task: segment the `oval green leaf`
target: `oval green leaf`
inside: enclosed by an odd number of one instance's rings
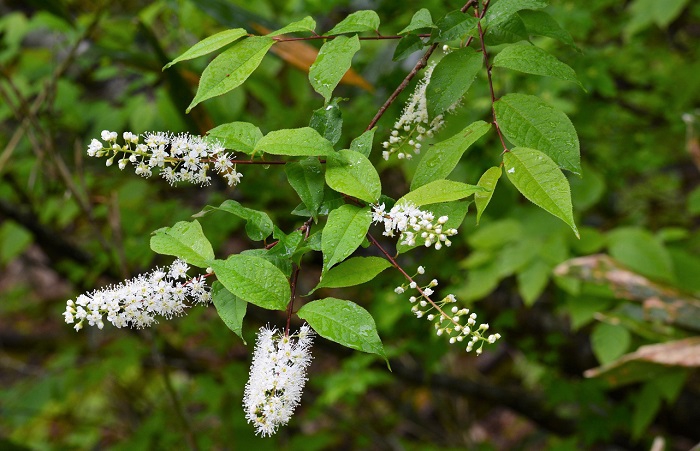
[[[486,190],[482,187],[448,180],[436,180],[420,187],[410,192],[399,199],[396,203],[409,202],[419,207],[423,205],[453,201],[465,198],[477,192],[482,192]]]
[[[490,5],[486,15],[482,21],[483,27],[495,26],[506,20],[511,16],[517,12],[524,9],[535,10],[544,8],[547,6],[547,2],[543,0],[501,0],[491,5]]]
[[[186,110],[188,114],[194,106],[207,99],[224,94],[234,89],[243,83],[258,66],[269,49],[275,41],[269,37],[261,36],[254,36],[243,40],[220,54],[208,65],[202,74],[196,95]]]
[[[245,207],[235,200],[225,200],[219,207],[207,206],[201,211],[192,217],[201,217],[212,211],[224,211],[239,217],[246,221],[245,229],[248,236],[251,240],[258,241],[263,240],[273,232],[273,223],[267,213]]]
[[[428,183],[439,179],[443,179],[451,173],[470,146],[490,130],[491,125],[483,121],[478,121],[471,124],[453,136],[445,140],[432,145],[421,159],[414,175],[411,185],[411,189],[413,190]]]
[[[613,230],[607,234],[608,249],[611,256],[634,271],[651,278],[668,282],[675,283],[673,261],[667,248],[652,234],[643,228],[631,227],[625,227]]]
[[[332,144],[311,127],[304,127],[295,129],[285,129],[273,131],[269,133],[259,140],[255,147],[254,153],[266,153],[276,155],[299,156],[324,156],[334,152]]]
[[[575,129],[568,117],[564,113],[553,108],[536,96],[520,94],[507,94],[494,103],[494,108],[500,129],[507,138],[517,146],[537,149],[549,156],[560,167],[568,170],[577,174],[581,173],[579,140]]]
[[[247,154],[252,154],[254,150],[256,143],[264,136],[258,127],[250,123],[244,122],[233,122],[220,125],[210,130],[207,134],[209,137],[217,139],[228,149],[243,152]]]
[[[572,68],[544,50],[528,43],[522,44],[515,44],[507,46],[500,51],[493,60],[493,66],[506,68],[522,72],[536,75],[549,76],[576,83],[580,86],[583,87],[577,77],[575,72]]]
[[[375,322],[369,312],[354,302],[329,297],[306,304],[296,313],[300,318],[305,320],[320,336],[355,350],[378,355],[387,360],[381,340],[378,335]]]
[[[220,32],[206,38],[195,44],[182,54],[164,66],[163,69],[164,70],[181,61],[193,59],[207,54],[217,50],[229,44],[246,35],[247,35],[247,31],[241,27]]]
[[[502,174],[502,169],[499,167],[491,167],[482,175],[476,186],[480,186],[489,191],[475,193],[475,202],[477,210],[477,216],[476,220],[478,225],[481,216],[492,198],[496,185]]]
[[[518,147],[504,154],[503,162],[506,173],[509,179],[518,190],[529,200],[544,210],[561,219],[572,228],[578,238],[579,234],[573,218],[570,188],[567,179],[559,169],[556,163],[544,153],[534,149]]]
[[[380,257],[353,257],[343,262],[326,272],[319,283],[309,294],[321,288],[338,288],[359,285],[367,282],[371,280],[384,270],[392,265],[389,261]]]
[[[428,115],[431,120],[443,113],[460,100],[469,89],[483,65],[483,54],[467,47],[456,50],[443,57],[434,69],[425,92]]]
[[[159,254],[175,256],[194,266],[201,268],[205,268],[209,266],[215,257],[211,244],[205,236],[199,222],[195,220],[191,222],[182,221],[177,223],[172,227],[163,228],[156,230],[150,240],[150,246],[153,251]]]
[[[349,38],[344,36],[339,36],[324,43],[309,70],[309,80],[314,90],[323,96],[327,103],[330,99],[333,91],[350,67],[352,59],[355,54],[360,48],[359,38],[356,35]]]
[[[306,16],[306,17],[298,21],[291,23],[288,25],[275,31],[269,33],[266,35],[272,37],[285,34],[303,32],[312,32],[315,30],[316,24],[315,20],[310,16]]]
[[[219,281],[215,281],[211,287],[212,300],[219,316],[229,329],[231,330],[242,339],[245,344],[246,342],[242,334],[242,324],[247,308],[247,303],[226,289]]]
[[[374,135],[376,131],[376,127],[366,131],[361,135],[352,140],[350,147],[350,150],[358,152],[368,158],[370,154],[372,149]]]
[[[465,36],[473,29],[477,26],[478,20],[473,16],[466,14],[459,10],[455,10],[448,13],[436,23],[430,38],[429,43],[440,42],[445,42],[461,38]]]
[[[349,33],[372,32],[378,30],[380,23],[380,19],[377,13],[372,10],[363,10],[352,13],[348,16],[324,35],[335,35],[343,33]]]
[[[562,28],[556,20],[550,15],[544,11],[528,10],[518,11],[518,15],[525,25],[529,34],[533,35],[544,36],[555,39],[578,50],[569,32]]]
[[[307,159],[293,163],[289,163],[285,165],[285,171],[289,183],[297,193],[312,217],[316,220],[318,211],[323,200],[324,196],[325,181],[321,164],[317,158],[310,157]]]
[[[606,323],[598,323],[594,328],[591,337],[591,342],[593,351],[600,363],[604,365],[612,362],[616,359],[624,354],[630,345],[631,338],[630,333],[625,327],[618,325],[614,325]]]
[[[272,263],[261,257],[250,255],[239,255],[231,255],[227,260],[215,260],[212,265],[217,278],[228,291],[245,301],[266,309],[275,310],[285,310],[291,298],[289,283],[283,272]]]
[[[373,164],[361,153],[349,150],[341,150],[334,154],[329,154],[327,158],[327,166],[325,176],[326,182],[329,187],[341,193],[352,196],[370,203],[376,202],[381,194],[381,184],[379,176]]]
[[[434,26],[431,14],[429,10],[425,8],[422,8],[413,15],[410,24],[398,33],[400,35],[413,31],[424,28],[430,28],[434,27]]]
[[[371,223],[371,217],[369,207],[360,208],[352,205],[344,205],[330,212],[326,225],[323,230],[322,237],[323,269],[324,272],[336,264],[344,260],[354,252],[360,245],[363,241]]]

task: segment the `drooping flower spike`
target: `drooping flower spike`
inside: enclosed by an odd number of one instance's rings
[[[184,314],[186,308],[193,304],[205,304],[210,302],[211,295],[206,285],[204,276],[198,276],[189,280],[186,273],[189,268],[185,262],[178,259],[169,268],[163,269],[157,268],[150,273],[141,275],[119,284],[78,296],[75,301],[68,299],[64,315],[66,323],[73,324],[76,331],[82,329],[85,322],[100,329],[104,327],[103,315],[107,315],[107,320],[119,328],[125,327],[144,328],[157,322],[156,317],[160,316],[167,319]]]
[[[269,436],[275,434],[279,427],[287,424],[300,402],[306,379],[306,370],[312,359],[310,351],[313,339],[313,331],[305,323],[297,334],[291,336],[265,326],[259,330],[248,381],[245,387],[243,403],[247,421],[254,424],[256,435]]]
[[[174,134],[163,132],[150,132],[140,136],[129,132],[123,132],[124,144],[117,144],[118,134],[104,129],[101,134],[102,141],[93,138],[87,150],[88,155],[92,157],[109,157],[106,161],[107,166],[111,166],[116,158],[122,156],[118,160],[118,166],[122,171],[130,163],[135,169],[135,173],[143,177],[150,177],[155,169],[159,169],[161,174],[172,186],[182,181],[204,186],[209,185],[211,180],[209,173],[211,168],[225,179],[230,187],[237,185],[243,175],[236,171],[236,167],[232,160],[235,156],[226,152],[221,143],[215,140],[186,133]]]

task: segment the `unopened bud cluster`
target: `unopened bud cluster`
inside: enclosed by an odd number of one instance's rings
[[[86,294],[82,294],[74,301],[68,299],[64,315],[66,323],[73,324],[76,331],[82,329],[85,322],[100,329],[104,327],[103,318],[106,314],[107,321],[119,328],[125,327],[144,328],[156,322],[156,317],[161,316],[167,319],[182,315],[187,307],[192,304],[206,304],[212,299],[203,275],[189,280],[187,274],[188,266],[183,260],[176,260],[168,269],[157,268],[150,273],[138,276],[125,282]]]
[[[434,294],[433,288],[438,285],[438,281],[434,278],[429,284],[419,287],[413,279],[409,284],[401,285],[394,290],[398,294],[402,294],[409,289],[414,289],[418,291],[418,296],[410,296],[409,301],[413,304],[411,311],[419,318],[425,318],[433,323],[437,335],[449,337],[450,344],[467,342],[465,350],[470,353],[477,345],[476,352],[477,356],[482,353],[484,343],[494,343],[501,338],[500,333],[485,335],[489,328],[487,323],[477,325],[477,315],[466,308],[460,308],[456,306],[457,300],[453,294],[449,294],[437,303],[429,297]],[[418,269],[418,274],[424,274],[425,270],[421,265]]]
[[[400,244],[411,246],[416,245],[417,240],[421,240],[426,247],[434,246],[437,251],[444,246],[450,247],[452,243],[448,238],[458,233],[456,229],[443,227],[449,219],[446,215],[436,219],[432,212],[422,210],[410,203],[402,203],[393,206],[387,213],[385,204],[373,205],[373,223],[383,223],[385,228],[384,236],[393,237],[397,231],[400,235]]]
[[[229,186],[236,186],[240,181],[242,174],[236,171],[236,167],[232,161],[233,155],[225,152],[225,148],[218,141],[185,133],[175,135],[167,132],[151,132],[140,135],[125,131],[122,136],[124,144],[118,144],[118,133],[105,130],[101,133],[101,141],[93,138],[86,153],[92,157],[108,157],[106,165],[111,166],[116,158],[121,171],[130,163],[135,169],[135,174],[148,178],[157,167],[160,171],[161,176],[173,185],[179,182],[187,182],[204,186],[209,185],[211,180],[209,173],[211,167],[226,180]]]
[[[398,159],[412,159],[412,153],[419,154],[424,140],[431,137],[445,125],[444,114],[436,115],[433,119],[429,118],[426,99],[426,89],[430,81],[436,63],[431,63],[426,68],[422,78],[409,98],[399,119],[395,122],[394,127],[388,140],[382,143],[384,150],[381,154],[386,161],[396,152]],[[448,108],[447,112],[452,112],[457,107],[457,103]]]
[[[287,424],[300,402],[306,379],[306,370],[312,359],[310,351],[314,333],[305,323],[296,335],[290,336],[267,327],[261,328],[258,334],[249,379],[245,387],[243,403],[247,421],[254,424],[256,431],[264,437],[276,433],[279,427]]]

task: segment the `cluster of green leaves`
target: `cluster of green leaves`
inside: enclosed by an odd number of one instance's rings
[[[489,86],[473,17],[455,11],[445,15],[440,2],[378,2],[382,32],[401,30],[394,65],[389,62],[394,46],[353,37],[372,37],[380,25],[364,12],[346,26],[366,28],[340,34],[338,69],[349,63],[368,77],[380,93],[399,85],[415,52],[445,41],[453,47],[473,37],[472,45],[439,58],[429,90],[431,118],[460,96],[465,104],[413,162],[380,162],[371,142],[385,133],[381,128],[361,134],[377,104],[341,83],[331,88],[334,64],[317,62],[313,81],[273,44],[260,63],[237,88],[203,101],[184,115],[195,94],[188,82],[207,68],[207,57],[185,61],[160,72],[170,58],[214,30],[223,30],[224,52],[264,32],[250,24],[263,24],[269,31],[306,15],[334,23],[347,14],[335,1],[276,4],[260,0],[257,17],[232,3],[213,0],[161,0],[139,10],[132,4],[105,12],[85,54],[62,76],[37,121],[53,131],[55,148],[73,169],[84,167],[67,143],[88,141],[102,130],[206,131],[250,158],[286,160],[285,167],[245,166],[245,179],[235,193],[179,189],[175,195],[164,186],[109,174],[95,165],[72,179],[91,193],[92,217],[55,175],[60,173],[28,139],[21,139],[11,156],[0,155],[0,208],[0,264],[26,264],[25,251],[39,248],[50,255],[52,268],[81,291],[94,288],[100,275],[116,280],[153,264],[147,244],[149,231],[185,220],[154,235],[154,247],[170,248],[206,266],[230,266],[229,278],[268,294],[236,293],[217,281],[213,287],[219,320],[209,310],[192,309],[186,317],[156,329],[173,364],[173,387],[190,413],[200,446],[280,447],[311,449],[338,446],[373,447],[378,436],[407,447],[476,447],[460,431],[502,404],[532,419],[554,434],[534,433],[515,445],[579,449],[613,441],[647,447],[655,435],[693,438],[693,412],[679,418],[673,403],[697,395],[697,382],[689,375],[696,336],[700,240],[697,231],[697,176],[684,149],[698,133],[678,119],[698,106],[700,57],[693,32],[700,6],[684,0],[669,2],[595,0],[584,5],[573,2],[525,2],[493,1],[482,24],[496,96],[496,117],[508,146],[541,151],[560,168],[585,175],[569,178],[579,241],[567,224],[522,199],[512,174],[502,177],[504,158],[493,122]],[[390,356],[411,353],[427,373],[465,374],[483,363],[453,352],[435,337],[425,337],[425,323],[407,320],[405,301],[386,288],[397,283],[388,261],[361,249],[335,249],[360,218],[349,214],[377,201],[388,203],[442,179],[484,188],[473,193],[480,226],[465,220],[470,199],[424,204],[450,215],[450,225],[461,229],[450,255],[398,248],[407,265],[423,264],[440,277],[441,288],[471,302],[481,300],[490,323],[511,343],[509,355],[489,374],[487,386],[469,395],[470,414],[440,391],[439,377],[429,386],[409,389],[396,364],[389,374],[367,353],[346,354],[318,345],[309,390],[290,434],[303,422],[318,434],[254,442],[237,405],[247,373],[245,348],[231,341],[228,327],[251,343],[254,323],[270,321],[270,314],[249,306],[240,294],[280,311],[280,300],[296,263],[303,263],[299,286],[318,307],[299,314],[328,328],[359,315],[350,298],[369,312]],[[104,342],[87,344],[59,322],[66,294],[53,287],[51,315],[31,284],[12,283],[3,294],[2,317],[10,319],[7,331],[43,343],[31,331],[52,337],[52,344],[19,353],[45,365],[23,368],[2,393],[2,436],[34,448],[111,446],[172,448],[183,445],[180,434],[164,434],[177,420],[146,348],[122,331],[103,331]],[[81,37],[92,14],[70,17],[81,2],[56,2],[56,8],[36,13],[2,10],[0,64],[24,97],[35,98],[50,80],[56,56]],[[537,394],[576,426],[566,431],[542,420],[547,410],[517,411],[517,403],[488,398],[502,384],[521,386],[518,401]],[[42,236],[48,228],[93,254],[87,265],[63,253],[57,261]],[[570,145],[551,152],[550,137],[567,137],[562,111],[575,125],[586,156],[582,171]],[[8,102],[0,102],[0,144],[4,147],[22,126]],[[280,130],[294,137],[313,136],[313,154],[287,154]],[[586,279],[589,267],[643,284],[620,286],[614,278]],[[6,217],[6,202],[19,211],[34,211],[42,229],[28,226],[25,215]],[[255,264],[279,283],[263,284],[239,266]],[[347,334],[341,339],[356,349],[371,348],[371,339]],[[517,152],[507,168],[534,163],[531,151]],[[404,93],[385,113],[386,124],[399,114]],[[570,258],[604,252],[615,258],[566,262]],[[295,24],[297,36],[307,36],[313,27],[308,18]],[[566,221],[567,213],[555,200],[539,200]],[[271,249],[251,249],[218,261],[232,249],[259,247],[278,239]],[[373,179],[354,153],[363,154],[380,176]],[[411,421],[411,437],[405,436],[407,418],[420,418],[431,411],[431,422]],[[332,212],[340,225],[322,246]],[[555,55],[577,72],[572,73],[544,55]],[[528,105],[543,112],[534,121],[525,113]],[[309,237],[296,228],[311,217]],[[186,215],[212,204],[193,222]],[[483,440],[504,447],[495,434]],[[509,15],[516,2],[527,6]],[[102,235],[110,251],[93,238]],[[61,36],[47,44],[41,36]],[[251,52],[246,68],[260,55]],[[121,254],[126,267],[117,274]],[[552,175],[532,170],[531,177]],[[529,138],[517,134],[526,125]]]
[[[235,122],[218,126],[210,132],[233,149],[263,160],[266,155],[303,158],[287,161],[286,176],[302,202],[293,212],[317,222],[320,215],[328,216],[324,226],[309,236],[310,222],[303,229],[286,236],[279,228],[273,236],[278,241],[272,249],[254,249],[217,261],[197,221],[157,232],[150,245],[154,251],[183,259],[194,266],[212,268],[225,289],[215,291],[215,305],[223,304],[216,296],[238,299],[227,303],[228,309],[245,312],[238,304],[245,301],[267,309],[285,310],[293,298],[289,288],[293,265],[299,267],[305,254],[319,250],[324,257],[320,286],[329,286],[323,277],[336,265],[341,264],[331,275],[331,286],[350,286],[369,281],[389,265],[361,267],[365,260],[347,259],[362,245],[371,225],[370,206],[381,203],[409,203],[419,207],[428,205],[441,215],[452,217],[451,227],[458,227],[465,216],[467,203],[454,203],[476,194],[477,215],[484,213],[501,175],[501,167],[489,168],[476,185],[447,179],[469,147],[493,128],[483,120],[474,122],[449,138],[435,143],[421,159],[411,182],[411,190],[396,201],[382,195],[381,178],[370,158],[375,128],[354,138],[348,149],[335,150],[343,128],[338,99],[332,95],[361,46],[358,33],[379,33],[380,18],[375,11],[355,11],[323,35],[324,42],[309,69],[309,84],[326,102],[313,113],[309,127],[273,130],[264,135],[253,123]],[[403,31],[396,60],[406,56],[405,46],[417,52],[427,45],[481,42],[481,48],[459,47],[438,62],[425,94],[429,120],[441,114],[464,98],[488,56],[485,45],[488,36],[498,36],[497,43],[508,43],[487,67],[489,85],[493,66],[532,74],[550,76],[579,83],[573,69],[544,50],[531,44],[511,43],[522,39],[502,36],[514,21],[521,24],[520,11],[528,11],[529,34],[547,33],[555,19],[540,10],[547,4],[543,2],[524,3],[504,1],[474,15],[455,10],[434,24],[428,9],[420,9]],[[493,101],[494,122],[514,147],[504,147],[502,166],[512,183],[532,202],[566,222],[579,235],[573,217],[569,185],[560,168],[580,173],[580,153],[577,133],[567,116],[534,96],[511,93]],[[198,42],[163,68],[226,48],[206,66],[188,112],[202,101],[230,92],[244,83],[260,64],[265,54],[289,33],[315,33],[316,21],[308,17],[262,36],[251,36],[242,28],[226,30]],[[371,315],[351,301],[330,298],[309,302],[296,312],[322,336],[352,348],[376,353],[386,358]],[[218,208],[209,207],[204,211],[223,210],[245,219],[248,236],[253,240],[263,240],[274,232],[269,216],[227,200]],[[338,285],[336,274],[343,274],[343,285]],[[240,334],[241,325],[237,322],[232,329]],[[321,211],[328,199],[334,204]],[[353,277],[346,277],[347,267],[353,271]],[[360,338],[357,331],[366,331],[368,335]],[[428,40],[418,36],[428,30]],[[204,256],[196,249],[207,249]],[[402,253],[410,248],[398,246]]]

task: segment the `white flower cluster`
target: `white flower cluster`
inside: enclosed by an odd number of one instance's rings
[[[296,335],[290,336],[267,327],[261,328],[258,334],[249,379],[245,387],[243,403],[247,421],[254,424],[256,432],[268,437],[277,432],[278,428],[287,424],[299,403],[306,380],[306,370],[312,359],[310,351],[313,339],[313,331],[305,323]]]
[[[472,351],[475,345],[480,344],[476,351],[477,356],[482,353],[484,343],[494,343],[501,338],[500,334],[483,335],[490,327],[486,323],[476,326],[477,316],[474,312],[470,313],[469,309],[450,305],[458,302],[453,294],[449,294],[439,302],[433,301],[430,297],[434,292],[433,288],[438,285],[438,281],[434,278],[427,286],[419,287],[413,279],[408,285],[401,285],[394,290],[398,294],[402,294],[408,289],[415,289],[419,292],[419,296],[410,296],[409,301],[414,304],[411,310],[418,318],[426,317],[427,320],[433,322],[438,336],[444,335],[448,337],[451,344],[460,343],[467,339],[466,352]],[[425,269],[421,266],[417,269],[418,274],[424,274]],[[465,322],[461,322],[463,318],[467,318]]]
[[[443,245],[448,247],[452,244],[448,237],[455,236],[458,232],[453,228],[444,228],[444,224],[449,220],[448,216],[440,216],[436,221],[433,213],[421,210],[412,203],[401,203],[393,206],[387,213],[385,204],[373,205],[373,223],[383,223],[385,228],[384,236],[393,237],[395,231],[399,233],[401,239],[400,244],[414,246],[418,238],[423,239],[426,247],[434,246],[436,250],[441,249]]]
[[[110,166],[121,153],[122,158],[118,159],[118,166],[122,170],[130,163],[134,166],[136,174],[145,177],[150,177],[155,168],[159,168],[161,176],[173,185],[179,182],[188,182],[204,186],[209,185],[211,177],[207,174],[212,164],[215,170],[225,178],[229,186],[236,186],[240,181],[242,174],[236,171],[236,165],[231,161],[235,156],[225,152],[225,148],[217,141],[185,133],[175,135],[165,132],[149,132],[140,136],[129,132],[123,132],[124,145],[117,144],[118,134],[104,129],[101,134],[102,141],[93,138],[86,153],[92,157],[109,156],[105,165]]]
[[[386,161],[396,152],[399,159],[412,159],[411,149],[415,154],[419,154],[422,146],[421,142],[426,138],[430,138],[443,127],[445,122],[443,114],[438,115],[431,120],[428,115],[426,99],[426,89],[430,81],[436,63],[431,63],[426,67],[423,77],[409,98],[399,119],[395,122],[394,127],[388,140],[382,143],[384,150],[381,154]],[[460,103],[456,103],[446,110],[451,113]]]
[[[157,322],[155,316],[161,316],[167,319],[182,315],[189,304],[206,304],[212,299],[203,275],[189,280],[186,273],[189,268],[185,262],[178,259],[168,268],[162,270],[158,268],[148,274],[138,276],[125,282],[86,294],[82,294],[74,301],[69,299],[64,314],[66,323],[73,324],[76,331],[82,330],[85,320],[91,326],[96,326],[100,329],[104,328],[103,315],[107,314],[107,320],[118,328],[125,327],[143,328]]]

